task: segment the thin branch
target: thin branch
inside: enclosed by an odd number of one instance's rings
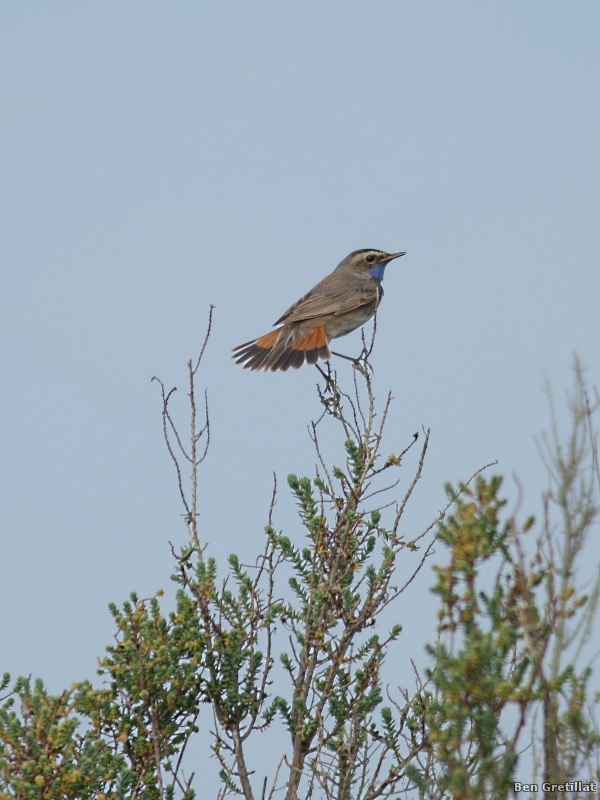
[[[174,386],[166,395],[164,383],[158,377],[154,376],[151,380],[159,383],[161,390],[163,409],[162,413],[163,427],[163,435],[169,455],[174,464],[176,470],[178,489],[182,503],[186,511],[186,515],[189,515],[189,508],[183,487],[183,483],[180,465],[178,460],[173,451],[168,433],[167,425],[170,420],[168,413],[168,401],[172,394],[177,390]]]

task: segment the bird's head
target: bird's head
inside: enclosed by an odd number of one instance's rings
[[[380,282],[383,279],[385,268],[390,261],[406,254],[405,252],[391,253],[391,254],[384,251],[372,249],[362,249],[351,252],[337,267],[361,274],[369,274]]]

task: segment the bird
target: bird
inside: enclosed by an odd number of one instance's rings
[[[233,359],[247,370],[284,371],[291,367],[297,369],[305,363],[316,364],[319,358],[328,361],[332,354],[328,346],[331,340],[345,335],[362,326],[374,315],[383,296],[382,281],[386,267],[392,260],[404,256],[406,252],[390,253],[374,249],[360,249],[352,252],[341,261],[332,273],[317,284],[286,311],[274,324],[279,327],[260,337],[233,348]]]

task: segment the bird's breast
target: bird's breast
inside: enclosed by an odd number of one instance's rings
[[[329,315],[325,324],[326,333],[331,338],[335,338],[343,336],[364,325],[374,314],[378,304],[378,300],[374,302],[362,305],[350,311],[337,315]]]

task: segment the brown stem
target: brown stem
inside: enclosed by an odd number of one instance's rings
[[[252,790],[249,778],[249,774],[245,762],[242,742],[242,738],[240,734],[239,727],[236,725],[231,732],[234,743],[235,760],[238,774],[242,787],[242,789],[245,800],[254,800],[254,796]]]

